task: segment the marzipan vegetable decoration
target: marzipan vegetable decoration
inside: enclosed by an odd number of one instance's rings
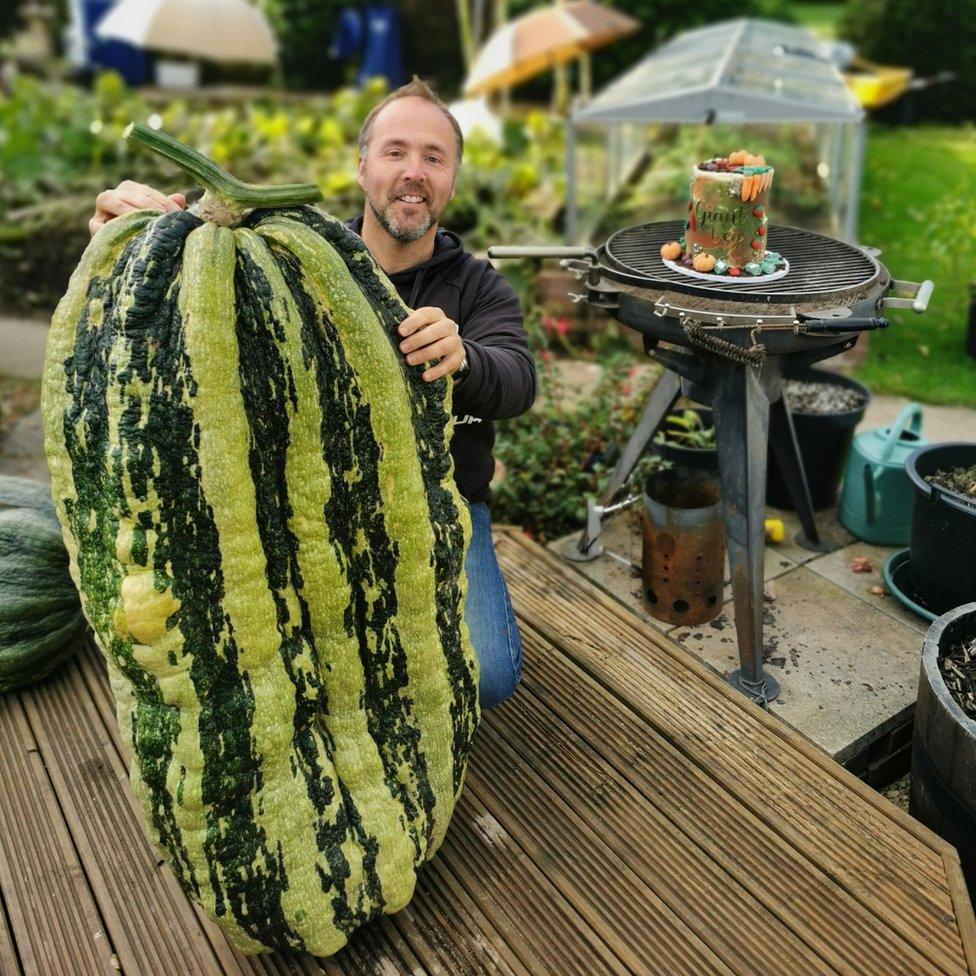
[[[76,589],[69,571],[69,561],[48,486],[34,480],[0,475],[0,692],[8,692],[42,680],[79,649],[87,626]]]
[[[123,742],[132,748],[130,778],[148,830],[187,892],[244,952],[286,948],[331,955],[368,919],[404,908],[414,892],[417,870],[441,845],[462,786],[479,717],[478,666],[463,618],[470,515],[452,480],[450,382],[427,383],[398,351],[396,328],[408,311],[359,238],[340,222],[306,205],[320,196],[314,184],[271,188],[241,184],[194,150],[142,125],[125,134],[176,162],[207,191],[189,212],[131,212],[108,222],[90,243],[54,316],[46,359],[42,408],[54,499],[84,611],[107,662]]]

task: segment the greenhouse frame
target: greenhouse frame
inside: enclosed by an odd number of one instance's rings
[[[589,103],[573,112],[567,122],[567,189],[566,242],[587,244],[599,221],[582,219],[580,195],[581,177],[578,144],[582,133],[602,130],[606,146],[605,172],[599,192],[604,205],[613,199],[647,152],[642,128],[654,123],[707,124],[808,124],[814,127],[819,158],[818,173],[825,183],[832,233],[855,244],[865,145],[865,113],[846,86],[831,51],[839,46],[821,43],[806,30],[771,20],[741,17],[680,33],[599,92]]]

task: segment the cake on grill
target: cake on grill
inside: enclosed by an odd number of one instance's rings
[[[780,255],[766,249],[768,221],[767,196],[773,180],[774,169],[765,163],[764,157],[740,150],[727,156],[709,159],[694,166],[691,174],[688,210],[683,239],[662,245],[661,257],[676,268],[725,277],[758,276],[770,275],[782,270],[785,265]]]

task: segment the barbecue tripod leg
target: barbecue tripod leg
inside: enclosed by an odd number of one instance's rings
[[[679,376],[665,369],[649,396],[640,420],[624,449],[599,501],[587,499],[587,524],[578,540],[576,551],[568,554],[572,558],[582,561],[593,559],[601,553],[602,547],[596,543],[602,531],[602,518],[606,509],[631,474],[635,466],[647,449],[658,427],[678,399],[681,390]]]
[[[769,403],[757,369],[740,366],[721,374],[712,400],[728,553],[731,574],[740,666],[729,678],[730,683],[755,701],[763,703],[776,698],[780,686],[762,667],[763,628],[764,522],[769,418]]]
[[[815,519],[811,496],[790,410],[785,395],[769,407],[772,415],[771,434],[771,444],[776,462],[785,482],[802,527],[802,534],[797,537],[797,543],[805,548],[820,550],[822,546]]]

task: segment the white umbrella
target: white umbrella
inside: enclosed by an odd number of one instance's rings
[[[264,15],[247,0],[122,0],[104,16],[95,29],[99,38],[121,40],[142,48],[171,52],[213,61],[236,62],[275,63],[277,41]]]

